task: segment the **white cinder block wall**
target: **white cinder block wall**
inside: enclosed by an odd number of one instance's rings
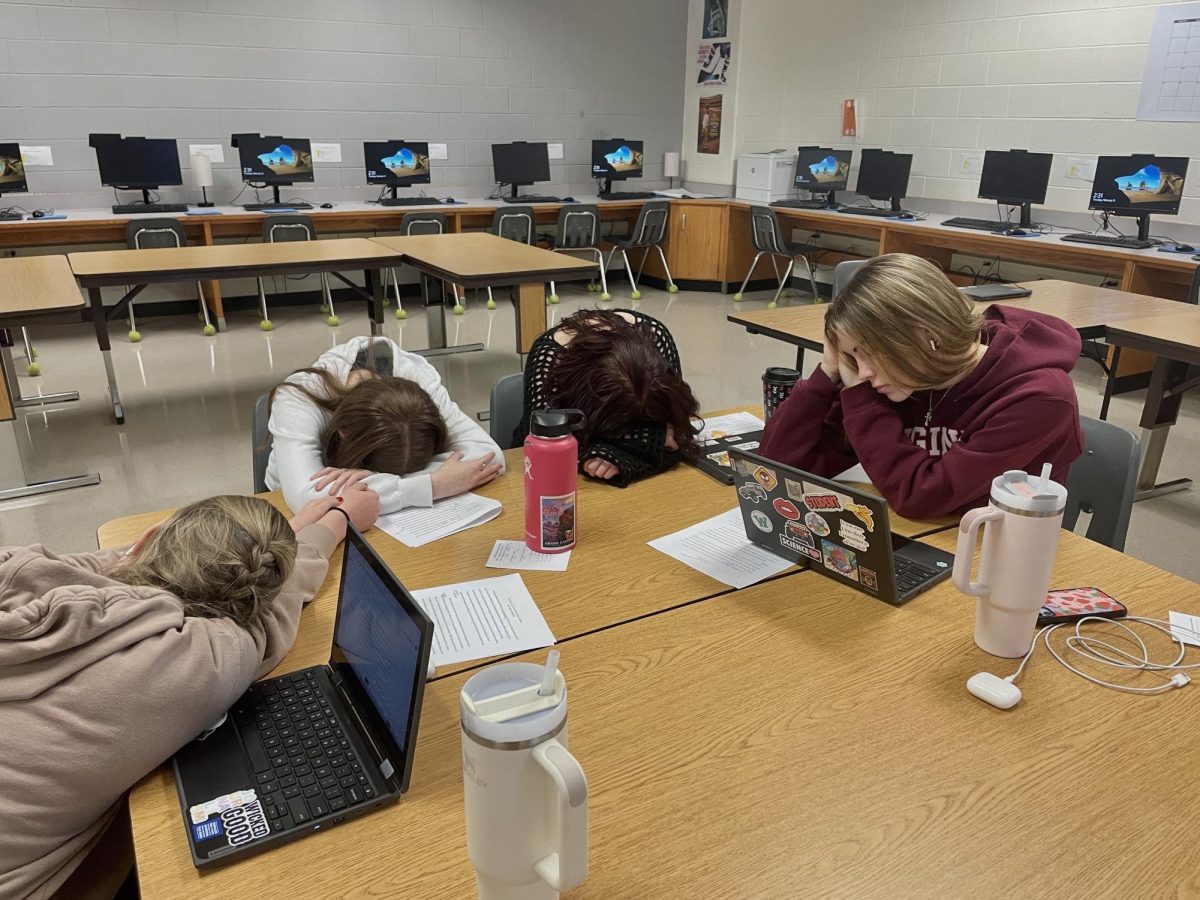
[[[955,175],[956,150],[1019,148],[1056,153],[1043,219],[1070,221],[1050,210],[1086,212],[1090,183],[1064,178],[1067,157],[1144,152],[1193,157],[1180,216],[1158,218],[1156,230],[1200,221],[1200,124],[1135,121],[1143,67],[1156,6],[1167,5],[1157,0],[837,0],[729,0],[738,11],[739,35],[734,51],[737,68],[735,119],[724,127],[736,140],[735,153],[817,143],[842,148],[885,147],[915,154],[909,195],[930,200],[913,208],[966,209],[956,201],[976,201],[977,178]],[[851,96],[859,102],[859,132],[856,139],[840,137],[840,103]],[[717,172],[703,164],[704,182],[732,184],[734,156],[730,153]],[[685,125],[685,145],[694,166],[695,137]]]
[[[163,200],[199,200],[186,172],[188,143],[223,143],[226,163],[216,166],[213,199],[227,204],[242,186],[229,136],[237,131],[281,134],[342,143],[342,164],[317,164],[315,184],[286,190],[315,202],[374,197],[363,178],[362,140],[393,138],[447,143],[449,159],[434,162],[432,194],[481,197],[493,190],[490,143],[517,140],[564,142],[565,158],[552,163],[553,184],[539,187],[540,192],[594,193],[588,163],[593,137],[625,137],[645,140],[647,186],[661,180],[663,152],[678,149],[683,93],[677,76],[683,62],[686,4],[680,0],[320,0],[63,0],[30,4],[0,0],[0,139],[53,147],[54,168],[29,168],[31,195],[10,197],[23,206],[74,208],[110,205],[113,193],[101,187],[88,132],[179,138],[186,186],[162,191]]]

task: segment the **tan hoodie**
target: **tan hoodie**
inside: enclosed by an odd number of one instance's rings
[[[330,529],[315,524],[301,530],[295,572],[255,626],[243,628],[226,619],[185,617],[180,599],[156,588],[126,586],[103,575],[120,556],[120,551],[58,556],[40,546],[0,549],[0,898],[47,898],[64,882],[103,832],[125,791],[218,719],[252,682],[276,666],[294,642],[303,603],[312,598],[323,583],[336,541]]]

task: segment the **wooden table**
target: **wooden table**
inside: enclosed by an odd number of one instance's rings
[[[573,551],[567,573],[526,571],[520,573],[558,641],[733,590],[725,585],[648,546],[648,541],[677,531],[737,506],[733,489],[689,466],[682,465],[621,490],[581,477],[579,489],[580,544]],[[507,570],[489,569],[484,565],[496,539],[524,539],[522,449],[506,451],[507,473],[476,492],[502,502],[505,510],[493,521],[418,548],[410,548],[375,529],[366,534],[370,542],[410,591],[506,574]],[[333,630],[339,568],[335,565],[319,599],[305,613],[305,648],[298,646],[281,664],[279,672],[326,662]],[[169,510],[125,517],[103,525],[97,534],[102,548],[131,543],[145,528],[169,515]],[[891,514],[891,528],[901,535],[916,536],[952,527],[956,519],[945,518],[923,523]],[[481,666],[478,661],[439,668],[439,675]],[[278,492],[264,495],[284,509]],[[315,656],[308,653],[310,639],[320,648]]]
[[[594,273],[596,264],[534,246],[522,244],[487,233],[472,232],[459,234],[376,237],[373,242],[403,255],[405,264],[414,267],[422,276],[423,299],[428,306],[426,279],[431,278],[468,287],[518,286],[518,297],[515,305],[517,353],[527,353],[534,341],[547,327],[544,284],[549,280],[578,278]],[[445,304],[439,304],[440,315],[428,314],[427,319],[430,347],[446,347]]]
[[[1177,421],[1184,393],[1200,385],[1196,370],[1200,363],[1200,308],[1178,304],[1173,314],[1129,319],[1112,324],[1106,329],[1108,341],[1112,344],[1154,354],[1156,359],[1140,422],[1144,431],[1143,444],[1145,448],[1138,479],[1138,499],[1144,499],[1189,488],[1193,480],[1186,478],[1160,484],[1156,481],[1170,427]]]
[[[60,256],[0,258],[0,328],[42,321],[59,321],[66,315],[78,315],[83,300],[65,258]],[[17,409],[30,406],[77,400],[78,392],[63,392],[32,398],[22,398],[8,340],[3,340],[0,349],[0,501],[96,484],[100,481],[98,473],[51,479],[32,484],[26,481],[20,447],[13,424]]]
[[[580,637],[559,647],[570,690],[571,748],[588,775],[591,855],[588,879],[571,898],[848,897],[1173,896],[1196,879],[1200,799],[1190,722],[1200,713],[1200,694],[1191,688],[1152,700],[1089,686],[1038,653],[1021,682],[1026,700],[1004,713],[968,696],[963,683],[978,670],[1010,674],[1016,665],[983,654],[972,643],[973,605],[946,582],[899,609],[882,604],[812,573],[800,573]],[[399,804],[344,826],[200,877],[189,861],[173,780],[164,768],[147,777],[130,797],[143,897],[364,896],[459,898],[474,896],[474,878],[465,850],[458,702],[465,673],[433,682],[426,691],[411,790]],[[1055,586],[1098,585],[1144,615],[1164,615],[1168,607],[1200,613],[1200,586],[1065,533],[1053,575]],[[929,540],[952,548],[953,532]]]
[[[349,238],[298,242],[243,244],[173,248],[79,252],[67,255],[71,268],[80,285],[87,289],[91,314],[104,361],[113,413],[119,425],[125,421],[111,355],[106,314],[101,293],[103,286],[134,285],[117,308],[150,284],[212,280],[246,276],[299,275],[326,272],[334,274],[357,291],[356,286],[340,275],[340,270],[359,269],[363,270],[370,309],[372,334],[378,334],[382,323],[383,293],[379,270],[396,266],[401,262],[399,254],[364,238]]]

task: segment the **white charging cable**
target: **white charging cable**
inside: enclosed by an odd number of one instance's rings
[[[1078,620],[1065,643],[1066,649],[1093,663],[1128,670],[1145,671],[1165,679],[1165,683],[1154,687],[1136,687],[1104,681],[1072,665],[1051,642],[1052,633],[1069,626],[1065,624],[1049,625],[1036,634],[1029,650],[1014,673],[1002,680],[1012,685],[1020,677],[1040,640],[1056,661],[1073,673],[1098,686],[1129,693],[1157,694],[1187,685],[1191,680],[1185,670],[1200,668],[1200,663],[1182,664],[1188,647],[1175,632],[1183,630],[1191,636],[1199,637],[1183,626],[1151,618],[1130,616],[1120,620],[1096,616],[1088,616]],[[1179,651],[1173,661],[1167,663],[1153,661],[1143,638],[1130,626],[1129,622],[1137,622],[1165,635],[1179,646]],[[1122,632],[1105,640],[1095,636],[1084,635],[1080,629],[1089,621],[1117,628]],[[1111,642],[1116,638],[1139,650],[1134,654]]]

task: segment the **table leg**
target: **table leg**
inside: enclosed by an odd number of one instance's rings
[[[364,273],[364,283],[371,296],[370,306],[371,332],[372,336],[377,336],[382,333],[383,315],[384,282],[382,270],[376,270],[366,269]]]
[[[519,354],[528,353],[537,337],[547,330],[545,287],[544,282],[520,284],[516,309],[516,349]]]
[[[1143,456],[1138,476],[1135,500],[1139,501],[1187,489],[1191,486],[1191,479],[1184,478],[1157,484],[1159,468],[1171,426],[1177,421],[1182,399],[1182,392],[1173,390],[1187,382],[1190,368],[1186,363],[1158,357],[1153,370],[1140,423],[1143,429]]]
[[[123,406],[120,398],[115,371],[112,361],[107,322],[100,288],[93,287],[88,289],[89,303],[98,342],[104,362],[111,404],[117,424],[124,424],[125,419]]]
[[[445,284],[439,281],[437,286],[439,302],[431,306],[429,300],[430,285],[434,279],[424,273],[420,273],[421,299],[426,316],[428,344],[430,348],[444,348],[448,346],[447,339],[445,304]]]
[[[0,345],[0,365],[3,366],[7,381],[11,388],[12,405],[16,408],[22,408],[47,405],[54,403],[76,401],[80,398],[77,391],[58,392],[28,397],[21,396],[15,365],[13,361],[11,345]]]
[[[797,345],[795,368],[797,372],[803,373],[803,366],[805,350],[803,346]]]

